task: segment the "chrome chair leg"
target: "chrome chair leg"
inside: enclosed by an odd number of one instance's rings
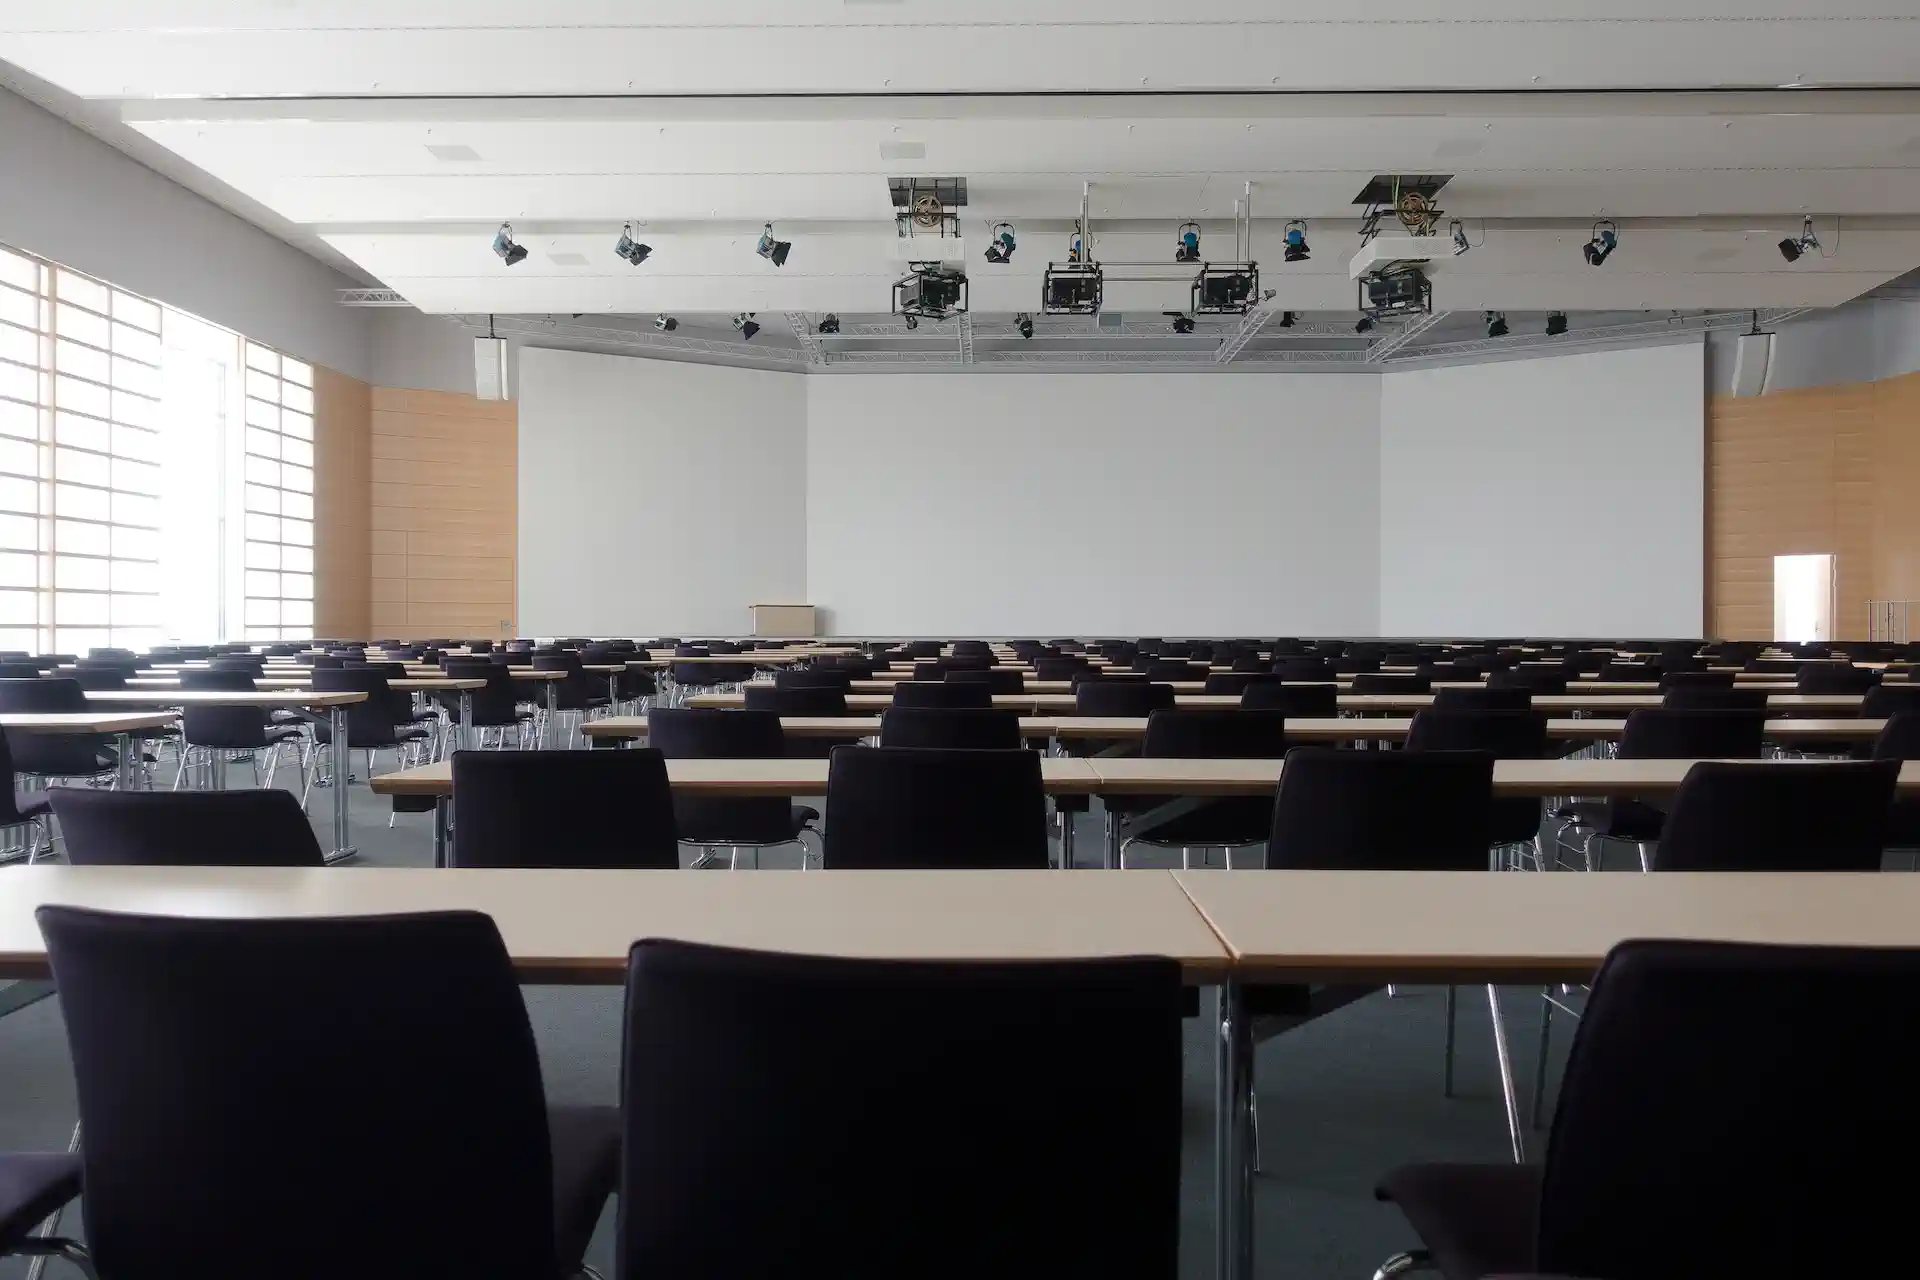
[[[1649,842],[1636,842],[1636,848],[1642,872],[1651,872],[1651,855]]]
[[[1445,1039],[1443,1085],[1443,1096],[1447,1098],[1455,1097],[1457,987],[1450,984],[1445,989]]]
[[[1544,1104],[1548,1075],[1548,1065],[1553,1008],[1553,987],[1543,988],[1541,995],[1542,1015],[1530,1119],[1533,1128],[1537,1130],[1543,1127]]]
[[[1423,1250],[1413,1250],[1394,1255],[1381,1265],[1374,1274],[1373,1280],[1392,1280],[1392,1277],[1418,1271],[1430,1271],[1434,1269],[1429,1254]]]
[[[1517,1094],[1504,1019],[1500,1007],[1497,986],[1488,983],[1486,989],[1492,1021],[1495,1046],[1514,1163],[1519,1164],[1525,1161],[1524,1138],[1521,1126]]]

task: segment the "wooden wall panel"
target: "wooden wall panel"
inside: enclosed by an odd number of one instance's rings
[[[1908,496],[1920,485],[1920,374],[1878,383],[1807,388],[1748,398],[1711,397],[1708,414],[1708,618],[1712,634],[1735,639],[1772,638],[1772,557],[1789,554],[1836,555],[1837,638],[1865,638],[1868,599],[1920,597],[1920,511]]]
[[[314,634],[326,637],[367,638],[371,624],[370,545],[371,387],[327,368],[317,368],[315,374],[314,456],[315,526]]]
[[[367,482],[370,534],[368,545],[370,620],[373,633],[400,638],[495,638],[513,633],[515,615],[517,423],[513,405],[451,393],[376,387],[372,392],[371,453]]]

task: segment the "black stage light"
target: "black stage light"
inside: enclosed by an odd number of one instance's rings
[[[658,330],[665,332],[671,332],[679,328],[679,320],[663,313],[656,316],[653,322],[654,327]]]
[[[1172,330],[1177,334],[1190,334],[1195,331],[1196,325],[1193,318],[1183,313],[1166,313],[1172,317]]]
[[[1286,329],[1292,328],[1296,324],[1297,313],[1290,311],[1283,311],[1277,323],[1279,328]]]
[[[1583,247],[1583,255],[1589,264],[1596,267],[1602,266],[1618,245],[1617,229],[1611,221],[1604,220],[1595,224],[1591,238]]]
[[[741,335],[743,341],[751,341],[756,334],[760,331],[760,327],[753,318],[757,313],[740,313],[733,318],[733,326]]]
[[[1487,326],[1486,331],[1487,337],[1491,339],[1503,338],[1509,335],[1510,328],[1504,313],[1491,311],[1486,314]]]
[[[841,327],[839,317],[835,314],[830,313],[822,317],[816,327],[816,334],[823,336],[839,335]]]
[[[1364,334],[1372,332],[1375,328],[1375,321],[1370,317],[1364,315],[1356,322],[1355,329],[1355,333]]]
[[[1015,317],[1015,325],[1017,330],[1024,339],[1032,339],[1034,332],[1034,323],[1030,313],[1018,313]]]
[[[1175,263],[1191,263],[1200,261],[1200,245],[1201,229],[1196,222],[1183,223],[1178,232]]]
[[[1568,320],[1565,312],[1552,312],[1547,318],[1545,331],[1547,336],[1561,336],[1568,332]]]
[[[1008,264],[1014,255],[1016,244],[1015,229],[1011,223],[1001,222],[993,225],[989,234],[989,243],[985,253],[986,260],[995,264]]]
[[[1290,263],[1310,260],[1310,249],[1306,237],[1307,225],[1305,221],[1298,219],[1287,222],[1284,233],[1284,260]]]
[[[492,243],[493,251],[509,266],[516,265],[528,256],[528,250],[513,240],[511,224],[502,223]]]
[[[651,247],[632,238],[632,223],[626,223],[615,247],[616,255],[636,267],[645,262],[652,252]]]
[[[770,261],[777,267],[783,267],[791,250],[791,242],[781,241],[774,238],[772,224],[768,221],[757,244],[756,251],[758,255]]]

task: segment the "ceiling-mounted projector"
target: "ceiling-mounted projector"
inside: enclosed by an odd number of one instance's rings
[[[1394,270],[1401,267],[1420,267],[1431,275],[1437,265],[1452,258],[1453,242],[1445,237],[1380,234],[1364,244],[1350,262],[1350,278],[1356,280]]]

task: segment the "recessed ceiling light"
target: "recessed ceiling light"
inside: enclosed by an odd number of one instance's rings
[[[926,156],[926,146],[923,142],[900,141],[882,143],[879,148],[881,159],[885,161],[913,161],[924,160]]]
[[[435,159],[444,162],[476,162],[482,158],[472,147],[461,144],[429,144],[425,147]]]

